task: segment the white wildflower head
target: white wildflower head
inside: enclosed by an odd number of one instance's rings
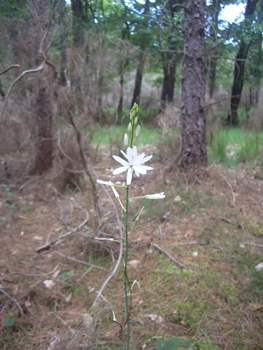
[[[146,162],[149,161],[152,157],[152,155],[145,157],[145,154],[143,153],[139,155],[137,153],[137,147],[135,146],[132,148],[128,147],[127,152],[127,154],[122,151],[121,152],[127,160],[127,161],[119,157],[114,155],[113,158],[123,166],[114,170],[113,173],[115,175],[119,174],[123,172],[127,171],[127,177],[126,181],[127,185],[130,185],[132,180],[132,176],[133,170],[134,170],[137,177],[141,174],[146,174],[147,170],[152,170],[153,168],[148,166],[142,165]]]
[[[146,195],[145,198],[150,199],[161,199],[165,198],[164,192],[159,193],[150,195]]]

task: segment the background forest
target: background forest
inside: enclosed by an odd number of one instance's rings
[[[263,349],[263,343],[263,215],[263,99],[262,95],[263,47],[263,0],[213,0],[205,3],[199,0],[143,0],[139,1],[117,0],[0,0],[0,247],[0,347],[4,349],[125,349],[125,324],[120,245],[106,239],[120,239],[116,230],[123,231],[114,197],[96,183],[96,178],[112,180],[112,171],[116,166],[111,158],[124,149],[123,137],[130,121],[129,113],[135,102],[139,105],[138,123],[142,126],[137,148],[152,156],[153,171],[148,182],[141,177],[133,181],[132,197],[163,191],[166,196],[163,202],[142,200],[144,212],[130,242],[129,279],[137,281],[131,300],[131,349]],[[202,86],[195,91],[200,108],[188,112],[187,98],[191,100],[191,79],[186,85],[187,67],[201,63]],[[223,20],[222,13],[228,6],[244,4],[244,13],[232,23]],[[203,41],[200,57],[191,63],[192,43],[199,42],[198,35]],[[201,4],[205,9],[190,14],[190,4]],[[200,134],[200,144],[191,148],[191,136]],[[136,217],[141,207],[135,203],[130,215]],[[125,178],[119,175],[116,184],[122,185]],[[193,18],[202,26],[194,29]]]

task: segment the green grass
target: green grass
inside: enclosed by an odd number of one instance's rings
[[[92,143],[96,145],[100,143],[102,145],[107,145],[113,142],[118,142],[123,143],[124,132],[127,132],[127,125],[123,126],[114,126],[109,128],[105,127],[99,128],[95,128],[94,135],[92,141]],[[137,145],[153,145],[157,143],[158,139],[162,137],[162,130],[155,128],[149,129],[142,126],[140,135],[138,139]]]

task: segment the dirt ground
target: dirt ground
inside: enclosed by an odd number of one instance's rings
[[[160,163],[155,159],[150,163],[154,170],[133,180],[130,192],[131,197],[154,193],[165,192],[166,198],[162,200],[130,200],[130,216],[131,228],[136,213],[144,206],[140,221],[130,236],[129,275],[130,285],[135,281],[131,295],[131,349],[154,349],[158,339],[183,338],[192,344],[192,349],[263,349],[263,271],[258,266],[263,260],[263,177],[257,176],[262,170],[243,165],[237,170],[226,170],[215,164],[185,175]],[[0,349],[125,349],[126,336],[123,290],[123,263],[121,262],[114,276],[106,286],[96,306],[93,306],[99,290],[118,262],[120,244],[108,241],[98,240],[94,237],[120,239],[120,222],[114,209],[121,215],[121,209],[111,190],[107,188],[109,196],[98,185],[101,220],[95,216],[91,187],[88,180],[83,180],[81,186],[68,186],[63,194],[57,191],[47,177],[35,177],[21,183],[15,176],[8,178],[3,173],[1,178],[0,265]],[[124,183],[125,175],[118,175],[113,179],[112,170],[116,165],[105,151],[97,161],[94,169],[99,178],[106,181],[111,180],[120,184]],[[125,190],[118,190],[124,202]],[[117,323],[111,320],[115,312]]]

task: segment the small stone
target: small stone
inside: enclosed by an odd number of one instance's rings
[[[128,260],[128,265],[135,269],[136,268],[139,266],[140,262],[139,260],[130,260],[129,262]]]
[[[263,262],[259,263],[256,267],[255,265],[255,269],[258,271],[261,271],[263,268]]]
[[[55,284],[52,280],[46,280],[43,282],[45,286],[47,289],[51,289]]]
[[[193,252],[192,256],[194,257],[198,257],[198,252]]]
[[[174,199],[174,202],[180,202],[181,200],[181,196],[177,195]]]
[[[164,318],[162,316],[153,314],[150,314],[149,317],[150,319],[158,324],[162,324],[164,322]]]

